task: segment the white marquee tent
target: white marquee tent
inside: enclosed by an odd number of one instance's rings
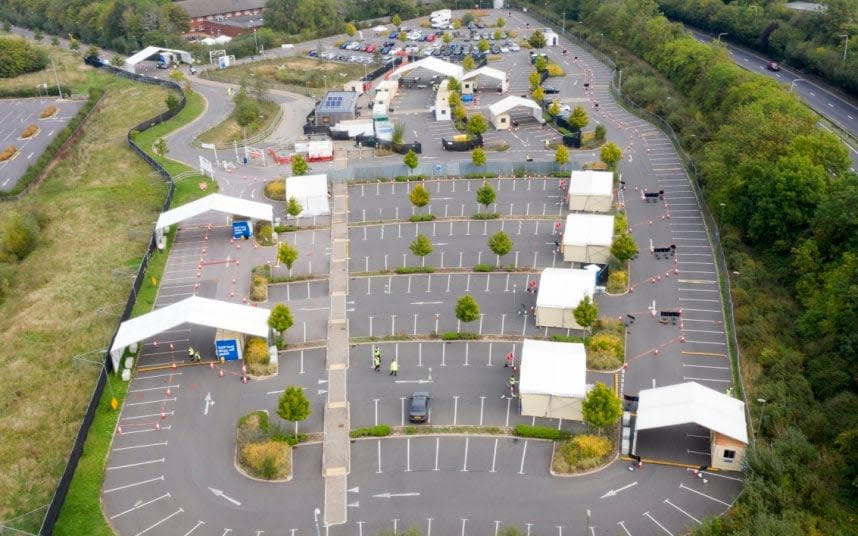
[[[330,214],[330,209],[328,195],[328,188],[327,175],[323,174],[316,175],[296,176],[286,178],[286,183],[285,187],[287,203],[290,198],[295,197],[303,208],[300,217],[325,215]]]
[[[131,73],[136,73],[136,68],[138,64],[153,57],[162,52],[170,52],[176,55],[183,62],[189,64],[193,64],[193,59],[190,53],[185,51],[154,46],[149,46],[127,58],[124,63],[122,69]]]
[[[215,211],[230,215],[238,215],[261,221],[273,222],[273,207],[269,204],[237,198],[215,193],[167,211],[160,214],[155,226],[156,236],[160,243],[166,229],[173,225],[210,211]]]
[[[586,352],[583,344],[524,339],[521,356],[521,369],[519,385],[522,415],[528,416],[577,420],[582,420],[581,405],[587,392],[586,379]]]
[[[575,320],[573,312],[585,296],[592,299],[595,291],[596,272],[591,270],[562,268],[545,268],[541,275],[538,289],[535,313],[537,326],[556,327],[571,329],[582,329]]]
[[[402,65],[395,70],[391,72],[387,79],[392,80],[396,80],[411,71],[418,68],[423,68],[441,75],[447,78],[451,77],[461,81],[464,73],[463,67],[435,57],[430,56],[420,60]]]
[[[613,172],[590,170],[576,170],[571,172],[571,176],[568,188],[568,202],[569,210],[574,211],[601,212],[610,212],[612,207],[613,189]]]
[[[497,79],[502,93],[508,91],[509,87],[509,78],[507,73],[498,69],[486,66],[484,66],[467,73],[462,77],[462,90],[463,94],[467,94],[472,93],[475,88],[472,80],[474,80],[481,76]]]
[[[572,213],[567,216],[561,247],[564,261],[569,262],[606,264],[610,256],[610,247],[613,241],[614,225],[614,215]]]
[[[542,108],[533,100],[517,96],[511,95],[489,106],[490,119],[495,128],[499,130],[509,129],[511,125],[511,120],[509,112],[515,108],[522,107],[531,108],[534,119],[541,123],[545,122],[542,116]]]
[[[118,370],[120,358],[127,347],[186,323],[234,331],[267,339],[269,333],[268,318],[271,312],[267,309],[204,298],[195,295],[138,317],[127,320],[121,323],[110,351],[114,370]]]

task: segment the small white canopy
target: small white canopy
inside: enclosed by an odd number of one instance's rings
[[[539,118],[541,119],[542,110],[536,102],[530,99],[511,95],[489,106],[489,110],[492,116],[497,116],[508,112],[517,107],[525,107],[530,108],[539,114]]]
[[[330,213],[328,194],[327,174],[318,174],[316,175],[295,176],[286,178],[286,195],[287,203],[290,198],[295,197],[304,209],[298,217],[326,215]]]
[[[592,196],[606,196],[611,197],[613,190],[613,172],[592,170],[576,170],[571,172],[571,176],[569,186],[569,195]]]
[[[186,323],[234,331],[267,339],[269,333],[268,318],[271,312],[267,309],[193,296],[141,316],[127,320],[120,325],[110,351],[114,369],[118,371],[119,361],[125,348],[129,346]]]
[[[539,283],[536,306],[538,308],[554,308],[571,309],[577,307],[584,297],[593,297],[596,281],[596,271],[566,268],[547,268],[542,271]]]
[[[462,80],[468,80],[483,75],[502,81],[505,81],[509,78],[505,72],[498,69],[487,66],[484,66],[469,72],[463,76]]]
[[[232,197],[215,193],[200,199],[161,213],[156,224],[156,232],[164,230],[172,225],[210,211],[215,211],[231,215],[245,216],[252,219],[273,222],[273,207],[269,204]]]
[[[372,28],[372,30],[376,32],[386,32],[387,30],[387,26],[383,25],[379,25]]]
[[[747,444],[748,440],[744,402],[694,382],[689,382],[640,391],[637,413],[636,430],[645,430],[694,423],[740,442]]]
[[[417,68],[423,68],[442,75],[447,78],[452,77],[457,80],[461,80],[464,73],[463,67],[435,57],[431,56],[414,62],[402,65],[391,73],[387,79],[395,80],[413,70]]]
[[[614,226],[614,216],[609,215],[572,213],[567,216],[563,237],[564,246],[608,246],[612,245]]]
[[[149,46],[127,58],[123,66],[123,69],[134,74],[136,71],[136,66],[140,63],[162,52],[171,52],[181,59],[181,61],[189,64],[193,64],[193,59],[190,53],[185,51],[154,46]]]
[[[566,397],[583,398],[586,394],[586,353],[583,343],[569,343],[524,339],[521,356],[521,369],[519,387],[521,394],[539,394]]]

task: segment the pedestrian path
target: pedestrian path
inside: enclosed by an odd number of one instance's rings
[[[348,194],[346,184],[333,184],[333,205],[331,227],[331,249],[329,287],[330,297],[330,313],[327,331],[328,398],[325,408],[323,454],[323,474],[325,481],[325,498],[324,519],[325,525],[335,525],[347,522],[347,475],[350,470],[349,407],[347,397],[346,377],[348,366],[349,335],[346,308],[346,297],[348,293]]]

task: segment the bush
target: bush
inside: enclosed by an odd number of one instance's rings
[[[470,179],[478,179],[497,178],[499,174],[492,172],[472,172],[466,174],[463,178]]]
[[[607,164],[600,162],[587,162],[582,165],[582,170],[597,170],[604,171],[609,169]]]
[[[478,340],[482,337],[478,333],[470,332],[445,332],[442,336],[442,340],[448,341],[459,340]]]
[[[16,154],[17,150],[16,146],[10,145],[5,148],[0,154],[0,162],[8,160]]]
[[[36,248],[38,242],[40,231],[38,222],[32,214],[13,211],[6,216],[0,223],[0,251],[2,251],[2,257],[12,257],[18,260],[22,260]]]
[[[479,220],[483,220],[496,219],[500,217],[500,214],[496,212],[493,213],[483,212],[472,215],[472,219]]]
[[[415,214],[410,216],[409,219],[412,222],[422,222],[431,221],[435,220],[435,215],[430,213],[424,214]]]
[[[254,226],[254,235],[260,246],[272,246],[275,242],[273,236],[273,227],[271,223],[262,221],[257,221]]]
[[[30,124],[20,133],[20,138],[26,139],[31,137],[38,132],[39,128],[36,124]]]
[[[380,425],[358,428],[350,432],[350,437],[354,438],[367,437],[385,437],[390,435],[392,431],[390,426],[385,424]]]
[[[549,77],[560,77],[565,75],[564,69],[559,65],[555,63],[548,63],[546,69]]]
[[[53,105],[48,105],[40,114],[40,119],[44,119],[52,117],[58,112],[58,108]]]
[[[421,181],[425,179],[425,175],[408,175],[404,176],[400,175],[396,176],[394,180],[397,182],[404,182]]]
[[[473,270],[475,272],[492,272],[496,269],[493,265],[484,263],[481,263],[474,265]]]
[[[577,343],[583,343],[585,340],[581,337],[571,335],[567,335],[555,334],[550,337],[550,340],[554,342]]]
[[[272,200],[281,201],[286,201],[285,192],[285,179],[276,179],[270,181],[265,184],[264,191],[265,196]]]
[[[250,287],[250,300],[257,302],[262,302],[267,301],[268,295],[268,279],[261,275],[256,274],[251,276]]]
[[[615,294],[619,294],[624,292],[627,290],[628,276],[627,272],[623,270],[614,270],[610,272],[607,283],[607,292]]]
[[[48,62],[48,57],[45,52],[33,46],[23,39],[19,38],[4,37],[0,39],[0,78],[13,78],[23,74],[39,71],[46,67]]]
[[[514,429],[514,436],[551,440],[555,441],[568,439],[571,434],[567,431],[553,428],[538,426],[534,426],[522,424],[517,424]]]
[[[274,231],[278,233],[294,232],[300,229],[297,225],[279,225],[274,227]]]
[[[434,273],[434,267],[430,266],[407,266],[395,268],[395,272],[398,274],[404,274],[427,273]]]
[[[603,331],[595,334],[586,340],[585,344],[587,352],[587,362],[588,368],[604,370],[617,368],[622,365],[624,353],[623,341],[621,337],[615,334]]]
[[[613,446],[610,440],[604,436],[586,435],[579,435],[570,439],[557,448],[552,465],[555,472],[564,473],[569,473],[588,470],[606,462],[613,450]]]
[[[269,440],[261,442],[254,442],[243,445],[240,450],[240,461],[246,470],[253,476],[264,479],[270,480],[284,478],[290,474],[289,453],[291,446],[282,442]]]
[[[270,361],[270,356],[267,344],[264,339],[257,337],[251,337],[246,341],[243,358],[246,364],[250,367],[256,365],[267,365]]]

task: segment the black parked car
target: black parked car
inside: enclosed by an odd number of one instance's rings
[[[409,403],[409,422],[418,423],[429,423],[430,404],[431,398],[430,393],[423,391],[413,393]]]
[[[555,88],[551,86],[543,86],[543,90],[545,94],[557,94],[560,92],[559,89]]]

